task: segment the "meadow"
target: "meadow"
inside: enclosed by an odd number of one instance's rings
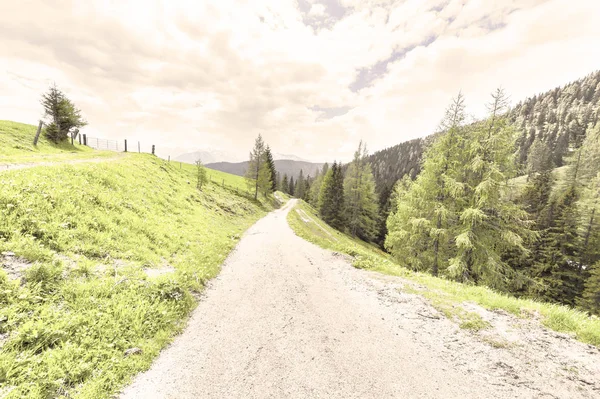
[[[209,170],[212,180],[199,191],[196,187],[196,167],[166,161],[147,154],[126,154],[118,158],[99,163],[63,164],[0,172],[0,261],[4,265],[0,272],[0,397],[11,398],[107,398],[117,392],[132,376],[148,367],[160,350],[182,329],[206,282],[220,272],[220,266],[246,229],[273,207],[272,198],[254,202],[243,193],[246,187],[243,178]],[[73,148],[44,143],[43,153],[60,158],[72,155]],[[9,159],[19,160],[39,155],[35,150],[19,148]],[[98,152],[76,146],[76,155],[98,156]]]

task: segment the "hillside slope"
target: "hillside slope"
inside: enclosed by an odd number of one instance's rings
[[[2,169],[1,165],[20,163],[37,163],[79,159],[83,159],[107,157],[113,157],[115,153],[107,151],[96,151],[86,146],[80,145],[76,142],[72,145],[68,142],[56,144],[47,140],[43,129],[36,147],[32,144],[38,127],[36,126],[9,121],[0,121],[0,170]]]
[[[200,193],[195,187],[195,169],[190,165],[171,164],[150,155],[128,154],[116,160],[100,164],[56,165],[0,173],[0,297],[0,398],[41,398],[56,397],[107,398],[134,374],[148,367],[159,351],[183,325],[206,281],[218,273],[220,265],[236,243],[241,233],[273,206],[270,202],[255,202],[244,196],[244,179],[214,171],[209,172],[216,184],[208,183]]]
[[[555,166],[562,166],[569,149],[579,147],[585,137],[587,128],[596,126],[600,117],[600,70],[564,86],[536,95],[516,104],[509,112],[509,119],[520,129],[516,152],[518,161],[523,164],[527,161],[529,149],[536,138],[546,141],[550,148]],[[374,153],[369,158],[373,171],[381,204],[385,204],[389,196],[394,183],[405,175],[409,175],[414,178],[419,171],[421,159],[426,145],[435,135],[431,135],[425,138],[408,141]]]

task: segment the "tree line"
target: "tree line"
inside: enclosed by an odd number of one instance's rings
[[[525,172],[531,147],[537,139],[544,142],[550,153],[554,165],[560,167],[566,162],[571,150],[579,148],[582,144],[590,127],[595,127],[600,117],[600,70],[583,78],[546,92],[534,96],[511,107],[507,115],[508,119],[517,129],[516,149],[517,155],[515,160],[521,168],[520,174]],[[419,172],[424,151],[437,138],[437,134],[412,140],[376,152],[369,156],[375,179],[380,211],[380,222],[377,243],[383,246],[387,230],[386,221],[389,213],[394,184],[406,175],[414,179]]]

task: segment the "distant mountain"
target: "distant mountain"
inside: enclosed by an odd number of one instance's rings
[[[219,162],[239,162],[244,159],[231,153],[226,151],[214,150],[198,150],[198,151],[187,153],[180,155],[174,159],[175,161],[189,163],[193,164],[199,159],[205,164]]]
[[[209,149],[205,149],[179,155],[173,160],[180,162],[191,163],[195,163],[198,159],[202,160],[203,164],[216,163],[238,163],[242,162],[247,158],[225,151]],[[273,153],[273,158],[276,160],[289,160],[305,162],[311,162],[297,156],[289,154]]]
[[[297,178],[301,169],[305,178],[307,175],[314,176],[316,173],[317,169],[321,169],[324,163],[314,163],[306,161],[301,161],[285,159],[286,160],[276,160],[274,161],[276,169],[282,177],[285,174]],[[232,174],[243,176],[248,166],[248,161],[243,162],[236,162],[238,163],[225,162],[207,163],[206,167]]]

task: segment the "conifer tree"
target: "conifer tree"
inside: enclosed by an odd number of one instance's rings
[[[580,306],[586,310],[596,315],[600,315],[600,261],[599,261],[591,267],[590,274],[588,278],[585,283],[585,289],[583,293],[583,296],[580,302]]]
[[[270,176],[271,186],[270,190],[273,192],[277,190],[277,172],[275,166],[275,165],[271,151],[269,146],[267,144],[265,151],[265,161],[270,172]]]
[[[523,241],[532,235],[527,213],[517,204],[503,198],[502,194],[508,180],[514,176],[516,171],[514,166],[515,130],[509,123],[505,115],[507,100],[502,90],[498,89],[492,96],[492,101],[488,106],[490,115],[486,121],[476,124],[470,132],[465,148],[466,159],[464,163],[464,189],[456,201],[461,206],[457,233],[453,238],[457,251],[456,255],[449,261],[448,271],[450,275],[464,282],[482,283],[497,288],[505,288],[507,280],[512,274],[512,270],[502,256],[507,251],[526,252]]]
[[[293,176],[291,176],[289,182],[288,194],[293,197],[295,193],[295,184]]]
[[[303,170],[301,169],[298,177],[295,183],[295,185],[294,196],[301,199],[304,197],[305,189],[305,180],[303,174]]]
[[[345,220],[350,233],[366,241],[372,241],[375,237],[377,230],[378,207],[374,180],[370,166],[366,160],[368,154],[366,147],[361,141],[356,152],[355,152],[353,161],[349,164],[344,181]]]
[[[416,270],[430,270],[432,274],[438,276],[439,270],[447,268],[447,261],[455,252],[450,246],[451,231],[458,222],[458,211],[461,205],[458,200],[463,191],[462,178],[465,133],[464,122],[465,117],[463,96],[459,93],[447,110],[439,128],[441,135],[426,151],[421,172],[414,183],[409,185],[407,181],[396,187],[397,205],[388,218],[388,235],[385,245],[399,261]]]
[[[64,93],[57,88],[56,83],[49,88],[47,93],[43,94],[41,102],[44,108],[45,114],[51,120],[47,123],[46,132],[48,139],[56,143],[66,140],[76,129],[88,125],[81,115],[81,111],[68,99]]]
[[[329,168],[329,164],[325,163],[320,171],[318,171],[310,190],[310,197],[309,201],[313,206],[318,207],[320,192],[324,177],[327,173]]]
[[[575,305],[577,297],[581,295],[583,283],[579,261],[577,223],[578,219],[576,206],[578,198],[577,188],[572,184],[563,195],[549,205],[550,219],[550,226],[542,232],[542,236],[540,240],[540,254],[535,263],[534,275],[540,284],[533,288],[532,293],[539,298],[571,305]]]
[[[343,220],[344,208],[343,175],[342,174],[341,165],[334,162],[332,166],[328,171],[324,178],[320,192],[319,203],[319,212],[322,219],[331,226],[339,230],[343,230],[344,226],[344,218]]]
[[[286,175],[285,173],[281,181],[281,185],[280,190],[285,193],[288,194],[289,194],[289,185],[287,173]]]
[[[272,185],[271,172],[266,160],[266,147],[261,135],[260,134],[255,141],[254,147],[250,154],[250,158],[247,170],[245,176],[246,181],[249,188],[254,191],[254,199],[257,200],[259,191],[266,196],[270,193]]]

